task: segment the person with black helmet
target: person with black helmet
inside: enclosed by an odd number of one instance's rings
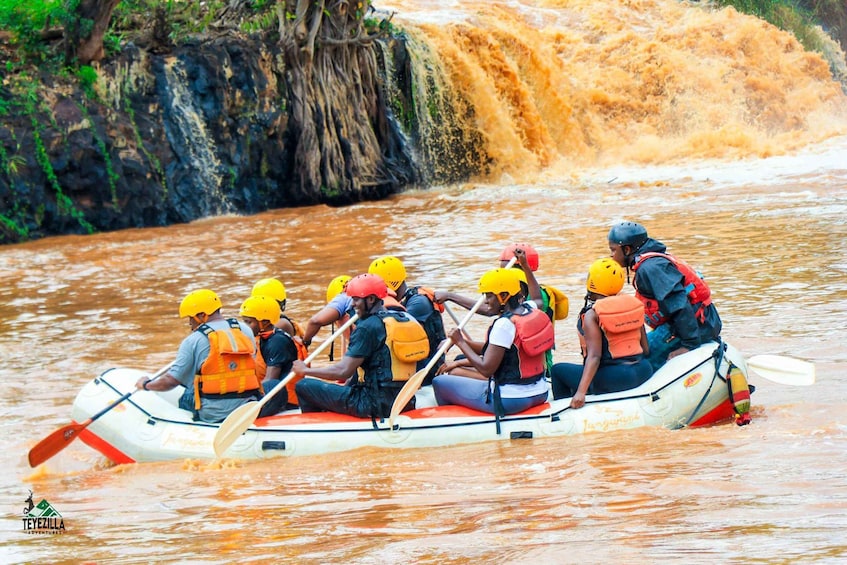
[[[722,323],[716,308],[712,302],[710,289],[698,272],[681,260],[668,253],[665,244],[649,237],[645,227],[635,222],[624,221],[613,225],[608,234],[608,243],[611,257],[627,270],[627,276],[632,273],[632,283],[636,291],[636,296],[645,304],[645,321],[653,330],[648,335],[650,353],[649,360],[654,370],[658,370],[667,360],[694,349],[705,343],[719,340]]]
[[[301,412],[334,412],[362,418],[368,417],[377,419],[389,416],[394,401],[403,385],[416,371],[416,363],[429,354],[428,339],[423,327],[412,317],[405,312],[386,309],[383,301],[388,295],[388,289],[383,279],[375,274],[363,274],[351,279],[346,286],[346,294],[350,297],[358,318],[355,331],[351,333],[349,346],[340,362],[324,367],[310,367],[300,360],[293,362],[292,371],[297,376],[309,376],[318,378],[300,380],[295,388]],[[403,410],[415,408],[413,398]],[[347,379],[345,385],[336,382]]]

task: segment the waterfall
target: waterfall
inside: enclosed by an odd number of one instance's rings
[[[172,183],[182,195],[187,204],[199,207],[202,216],[219,215],[233,210],[222,190],[223,175],[221,163],[215,152],[215,142],[209,134],[205,120],[196,103],[184,69],[178,59],[169,59],[164,66],[167,95],[163,96],[165,121],[165,131],[169,142],[175,154],[180,157],[180,172],[170,172],[182,178],[183,182]]]
[[[460,159],[495,178],[504,173],[516,178],[542,171],[565,173],[582,167],[626,163],[654,164],[706,158],[734,159],[779,154],[847,132],[847,98],[820,55],[805,51],[792,35],[754,17],[725,8],[667,0],[600,2],[589,0],[539,0],[535,2],[452,2],[397,0],[381,6],[396,12],[393,21],[408,34],[417,132],[417,154],[431,174]],[[457,155],[452,148],[476,146]]]

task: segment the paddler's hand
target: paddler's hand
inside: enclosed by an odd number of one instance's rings
[[[518,263],[522,268],[525,272],[530,270],[528,261],[525,250],[519,247],[514,250],[514,254],[517,259]]]
[[[671,352],[668,356],[668,360],[673,359],[673,358],[678,356],[690,352],[689,348],[681,347]]]
[[[292,365],[291,371],[297,376],[303,376],[307,373],[309,366],[301,360],[295,360]]]
[[[306,348],[310,347],[311,343],[311,339],[307,341],[302,338],[299,336],[293,336],[292,339],[302,345]]]
[[[446,362],[439,366],[436,372],[436,375],[449,374],[449,373],[454,367],[452,362]]]
[[[585,394],[578,391],[573,395],[570,405],[571,408],[578,409],[585,405]]]
[[[462,331],[458,328],[454,328],[449,331],[448,337],[454,344],[459,345],[465,342],[465,337]]]

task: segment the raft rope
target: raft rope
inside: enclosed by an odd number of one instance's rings
[[[712,357],[716,359],[713,377],[705,393],[687,421],[684,426],[689,426],[697,413],[698,412],[709,395],[712,387],[720,374],[720,368],[727,346],[725,343],[719,340],[718,345]]]

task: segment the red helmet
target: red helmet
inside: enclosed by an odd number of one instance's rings
[[[372,295],[374,295],[381,299],[386,298],[388,291],[385,281],[380,276],[373,274],[361,274],[348,281],[346,288],[346,294],[352,298],[363,298]]]
[[[521,248],[525,251],[530,270],[536,272],[539,266],[539,254],[530,244],[524,243],[513,243],[506,247],[501,254],[500,259],[502,261],[510,261],[514,256],[514,251],[519,248]]]

